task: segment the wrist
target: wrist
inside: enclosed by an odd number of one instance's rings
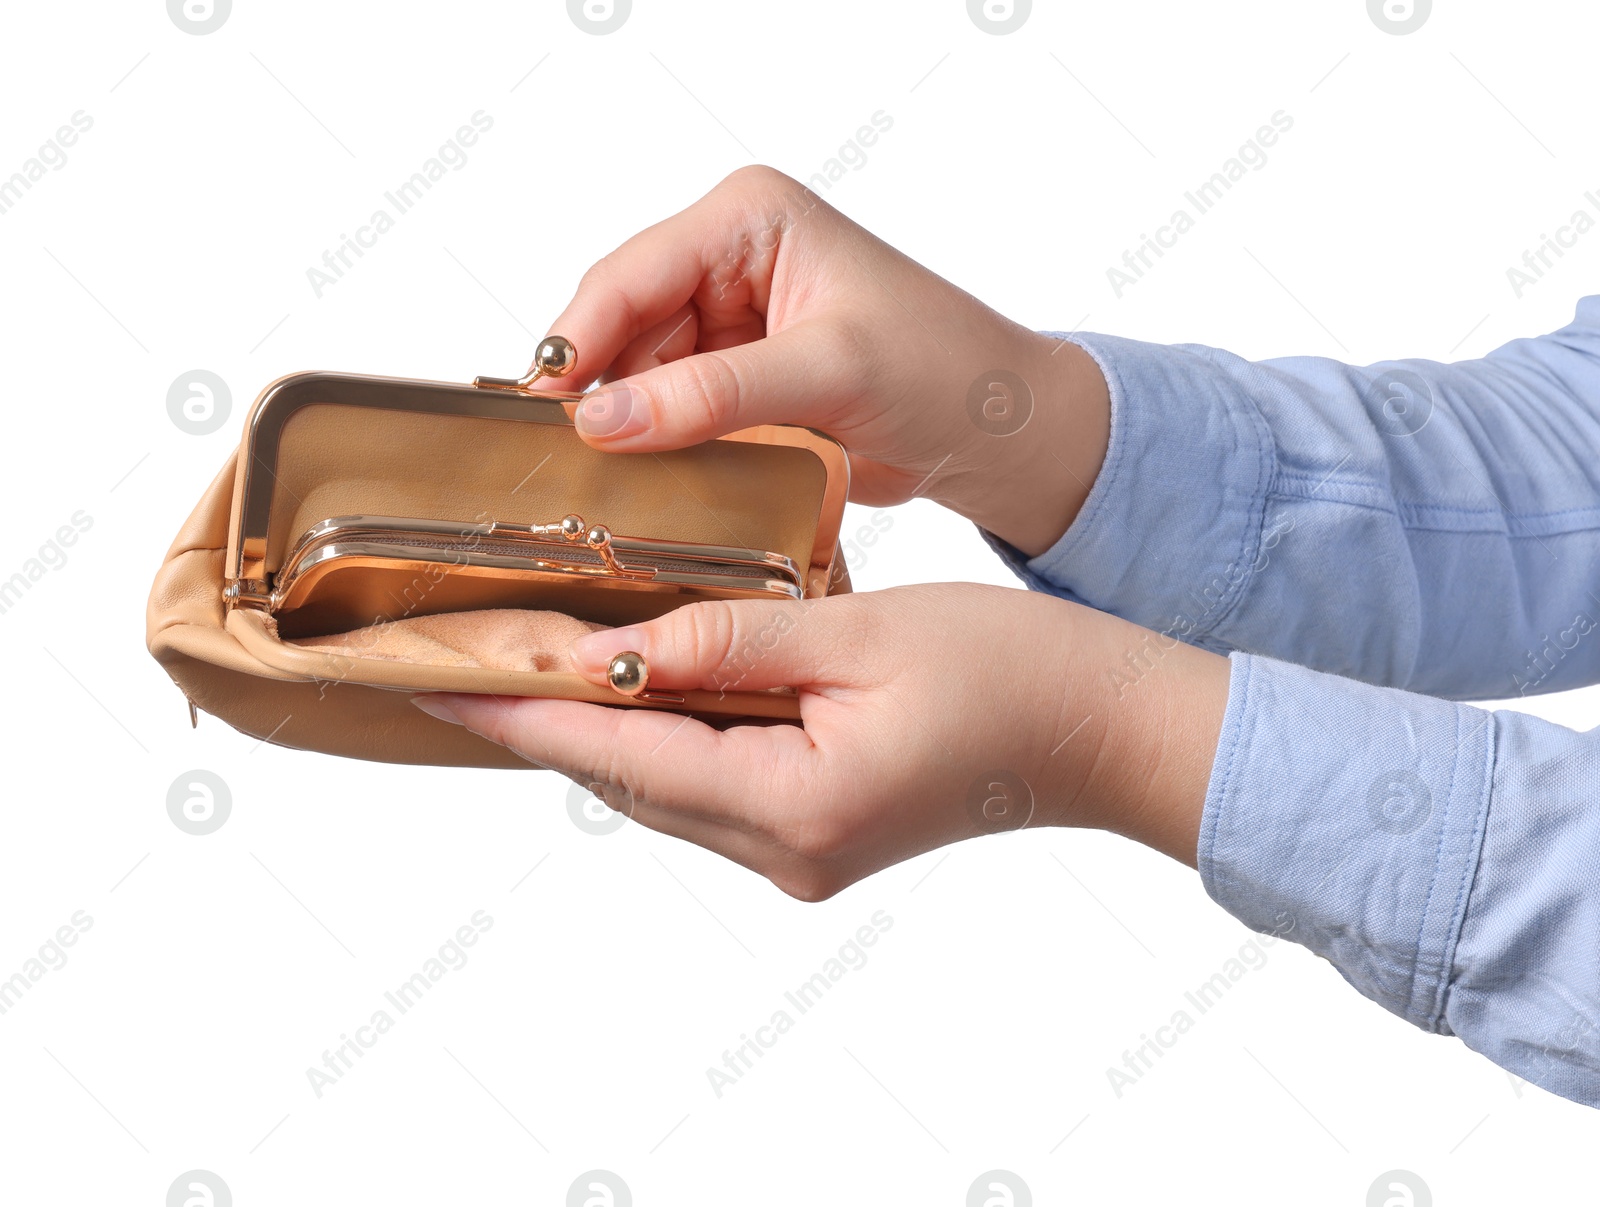
[[[1110,439],[1110,402],[1107,382],[1093,358],[1075,343],[1018,328],[992,384],[979,377],[966,401],[976,453],[963,471],[951,475],[939,500],[1031,558],[1045,552],[1065,534],[1086,501],[1104,460]],[[985,413],[982,406],[991,399],[992,412]]]
[[[1199,831],[1227,705],[1231,667],[1228,658],[1177,642],[1142,683],[1148,692],[1130,691],[1120,703],[1130,706],[1112,727],[1107,751],[1108,781],[1100,789],[1118,824],[1110,827],[1191,867],[1196,866]]]
[[[1070,702],[1061,708],[1058,743],[1081,722],[1081,728],[1051,756],[1055,823],[1117,832],[1194,867],[1200,826],[1228,699],[1231,666],[1227,658],[1184,644],[1177,639],[1074,604],[1058,603],[1076,614],[1054,627],[1065,636],[1056,664],[1063,667]]]

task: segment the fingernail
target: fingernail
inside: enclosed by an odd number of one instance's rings
[[[426,714],[439,720],[456,725],[463,725],[462,720],[453,711],[440,701],[426,697],[412,697],[411,703]]]
[[[637,650],[644,642],[644,633],[635,627],[597,631],[575,639],[570,648],[576,666],[580,673],[593,678],[600,678],[604,676],[609,662],[615,655],[626,650]]]
[[[586,436],[604,439],[618,439],[641,432],[646,425],[646,410],[637,394],[625,386],[615,386],[599,389],[589,394],[578,407],[575,417],[575,423],[579,431]]]

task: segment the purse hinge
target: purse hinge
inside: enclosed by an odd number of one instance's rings
[[[237,606],[243,606],[266,610],[270,607],[272,592],[265,582],[254,579],[233,579],[228,581],[223,592],[225,606],[230,609]]]

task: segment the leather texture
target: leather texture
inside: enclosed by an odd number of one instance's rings
[[[662,456],[598,453],[567,428],[456,416],[383,414],[336,406],[314,406],[293,417],[280,450],[269,561],[294,534],[329,516],[368,513],[548,523],[573,510],[624,535],[747,545],[784,552],[804,565],[810,559],[826,474],[812,453],[779,446],[717,442]],[[614,706],[663,708],[705,716],[798,720],[798,699],[792,692],[682,692],[682,705],[628,700],[573,673],[417,664],[307,648],[280,640],[269,615],[243,607],[225,613],[223,596],[240,456],[237,452],[214,479],[174,540],[155,579],[147,608],[147,647],[193,705],[251,736],[291,748],[392,763],[525,769],[531,765],[507,749],[421,712],[409,703],[413,693],[436,690],[582,700]],[[833,591],[850,590],[842,574]]]
[[[487,609],[414,616],[337,633],[305,638],[286,636],[279,624],[278,637],[300,646],[352,657],[364,657],[406,663],[466,667],[486,667],[527,671],[572,671],[571,642],[604,626],[560,612],[527,608]]]

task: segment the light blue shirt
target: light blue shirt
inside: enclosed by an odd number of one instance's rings
[[[1197,864],[1209,894],[1252,928],[1291,937],[1331,961],[1357,990],[1425,1030],[1453,1035],[1520,1077],[1589,1106],[1600,1106],[1600,730],[1579,733],[1514,712],[1488,712],[1448,701],[1512,698],[1600,681],[1600,300],[1587,297],[1569,327],[1465,362],[1393,361],[1363,369],[1312,357],[1250,363],[1220,350],[1075,334],[1109,381],[1113,432],[1104,467],[1078,519],[1055,546],[1032,560],[992,540],[1028,584],[1231,656],[1231,691],[1202,821]]]

